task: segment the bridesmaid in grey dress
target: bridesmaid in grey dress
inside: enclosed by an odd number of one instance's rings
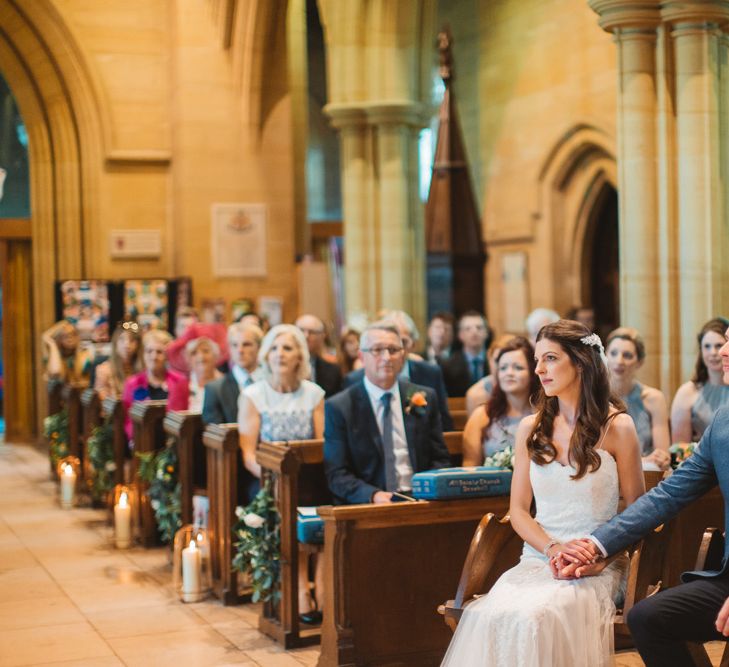
[[[642,450],[643,465],[645,469],[666,469],[670,463],[669,451],[670,439],[667,400],[660,390],[642,384],[636,380],[636,374],[645,359],[645,344],[638,330],[626,327],[620,327],[609,334],[606,341],[606,354],[610,377],[611,391],[625,402],[628,413],[634,422]]]
[[[719,351],[726,341],[725,335],[729,322],[726,318],[718,317],[707,322],[698,334],[699,351],[694,374],[691,380],[680,386],[675,395],[671,408],[671,429],[673,442],[697,442],[710,422],[718,408],[729,403],[729,386],[723,383],[722,361]]]
[[[463,459],[463,466],[475,466],[483,464],[484,458],[504,449],[509,445],[513,448],[517,428],[522,418],[533,413],[530,397],[540,388],[535,371],[534,350],[529,341],[522,337],[513,337],[499,351],[495,358],[493,389],[486,405],[479,407],[470,417],[464,430]]]

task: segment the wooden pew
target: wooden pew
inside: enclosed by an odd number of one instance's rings
[[[450,431],[448,432],[444,432],[444,441],[451,457],[451,465],[454,467],[459,467],[462,465],[463,457],[463,431]]]
[[[114,473],[114,484],[123,484],[128,481],[125,471],[126,467],[127,451],[127,440],[124,428],[125,418],[125,413],[122,399],[109,398],[104,399],[101,405],[101,416],[105,419],[111,419],[113,430],[113,440],[114,462],[116,466]]]
[[[463,430],[468,419],[468,414],[466,407],[465,397],[448,397],[448,403],[449,411],[453,421],[453,427],[454,431],[461,431]]]
[[[319,631],[313,631],[302,634],[299,622],[298,593],[299,579],[299,545],[297,535],[298,506],[318,506],[331,503],[332,499],[323,469],[323,439],[285,442],[260,442],[255,459],[274,479],[277,505],[281,519],[281,579],[280,586],[281,598],[278,604],[265,603],[259,620],[259,629],[280,643],[287,649],[316,643],[319,639]]]
[[[235,513],[237,502],[238,474],[238,460],[240,456],[238,424],[208,424],[203,433],[203,444],[206,452],[207,488],[210,506],[208,532],[211,543],[211,558],[213,586],[213,593],[226,605],[232,605],[250,601],[250,591],[240,591],[237,572],[232,568],[233,550],[233,528],[237,520]]]
[[[204,489],[206,484],[205,453],[202,441],[203,424],[201,414],[189,411],[170,411],[164,418],[163,426],[165,434],[175,439],[177,445],[178,461],[178,475],[181,488],[181,520],[183,525],[192,523],[193,517],[193,510],[192,501],[193,497],[200,489]]]
[[[447,400],[449,411],[458,411],[466,409],[466,401],[465,397],[449,397]]]
[[[48,416],[52,415],[58,412],[62,409],[63,405],[62,397],[63,383],[57,380],[49,380],[47,383],[48,409]]]
[[[135,452],[142,453],[156,452],[164,446],[163,422],[166,410],[166,400],[160,401],[143,401],[133,403],[129,412],[133,425],[133,432]],[[135,455],[132,460],[132,478],[138,490],[140,539],[143,546],[148,547],[158,544],[158,536],[157,527],[150,501],[146,494],[149,485],[139,478],[140,461]]]
[[[455,590],[474,531],[484,515],[490,512],[502,517],[508,510],[509,496],[446,501],[432,501],[386,505],[358,505],[320,508],[319,512],[325,523],[325,598],[320,667],[339,665],[363,665],[438,666],[452,636],[435,612],[436,607]]]
[[[90,436],[94,428],[101,424],[102,418],[100,401],[97,392],[91,388],[86,388],[81,393],[80,399],[82,415],[81,426],[81,436],[83,455],[84,479],[91,480],[93,473],[87,445]]]
[[[68,410],[68,416],[69,454],[79,458],[83,464],[83,454],[81,437],[83,429],[82,426],[82,416],[81,393],[87,385],[84,384],[69,383],[64,385],[61,394],[64,407]],[[80,472],[83,476],[83,465]]]

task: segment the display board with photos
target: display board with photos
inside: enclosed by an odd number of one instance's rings
[[[55,281],[56,320],[67,319],[77,327],[82,339],[90,344],[107,343],[116,323],[123,320],[136,320],[144,331],[153,328],[160,328],[173,331],[177,312],[181,308],[192,304],[192,281],[188,276],[174,279],[130,279],[122,281],[87,280],[67,280]]]

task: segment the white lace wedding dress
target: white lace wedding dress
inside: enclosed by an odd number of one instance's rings
[[[612,620],[615,609],[614,601],[623,596],[627,559],[616,559],[598,576],[566,581],[553,579],[546,557],[525,543],[519,564],[502,575],[489,592],[466,608],[441,667],[602,667],[613,663]],[[602,462],[599,469],[577,480],[569,479],[576,469],[555,462],[542,466],[530,462],[530,477],[537,508],[536,519],[551,537],[563,541],[586,536],[617,513],[619,486],[616,462],[608,452],[597,449]]]

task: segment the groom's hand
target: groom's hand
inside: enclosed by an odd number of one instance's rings
[[[581,538],[572,540],[566,543],[561,544],[559,550],[561,554],[568,562],[587,565],[593,563],[600,554],[594,542],[587,538]]]
[[[725,601],[718,614],[715,624],[717,631],[725,637],[729,636],[729,597]]]

